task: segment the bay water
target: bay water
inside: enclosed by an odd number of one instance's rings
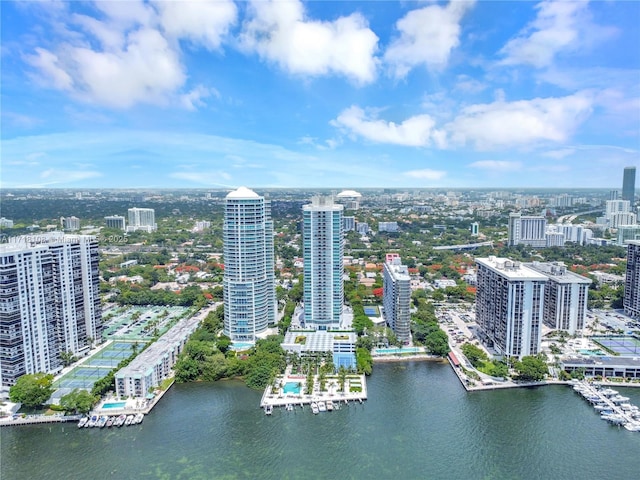
[[[533,479],[598,479],[635,480],[640,478],[640,434],[612,426],[601,419],[589,404],[565,385],[466,393],[447,364],[428,362],[400,363],[376,364],[368,383],[369,401],[313,416],[308,406],[291,412],[276,408],[272,416],[265,416],[259,405],[261,392],[250,390],[238,381],[174,385],[140,426],[105,429],[79,429],[73,424],[3,427],[0,431],[0,479],[36,479],[309,479]],[[640,389],[618,389],[635,404],[640,406]]]

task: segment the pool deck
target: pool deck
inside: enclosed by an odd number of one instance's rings
[[[260,404],[260,408],[265,408],[266,406],[279,407],[284,407],[288,405],[299,406],[309,405],[313,402],[331,400],[334,402],[346,403],[353,402],[362,402],[367,399],[367,389],[365,375],[349,375],[346,380],[345,385],[346,392],[339,391],[337,379],[332,377],[327,379],[328,391],[320,391],[319,385],[317,377],[314,377],[314,387],[311,394],[306,394],[306,376],[298,375],[281,375],[276,378],[276,381],[279,386],[277,393],[273,393],[273,385],[268,385],[265,389]],[[282,387],[287,383],[302,383],[301,394],[289,393],[284,393]],[[362,388],[362,392],[350,392],[350,387],[352,382]],[[335,382],[335,386],[330,385]]]

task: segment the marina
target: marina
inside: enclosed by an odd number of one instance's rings
[[[127,426],[140,424],[144,419],[144,414],[140,413],[127,415],[123,414],[115,416],[110,416],[104,415],[100,416],[96,415],[92,415],[87,417],[82,417],[79,421],[77,425],[79,429],[84,428],[103,428]]]
[[[593,405],[594,409],[599,413],[602,419],[614,425],[622,426],[629,431],[640,431],[640,408],[629,403],[629,397],[620,395],[618,391],[604,386],[591,384],[584,381],[576,381],[571,383],[573,390],[579,394],[586,400]]]
[[[365,376],[352,374],[347,375],[342,386],[337,376],[327,376],[326,380],[327,386],[323,389],[316,375],[313,385],[307,388],[306,377],[288,374],[277,376],[274,382],[266,387],[261,399],[260,407],[264,409],[266,415],[271,415],[275,407],[283,407],[287,411],[292,411],[297,407],[304,408],[305,405],[309,405],[312,413],[317,413],[338,410],[341,403],[347,405],[351,402],[363,403],[367,398],[367,389]]]

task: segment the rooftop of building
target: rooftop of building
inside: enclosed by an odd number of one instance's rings
[[[355,344],[357,337],[354,331],[326,331],[304,330],[288,330],[282,345],[286,349],[285,345],[302,345],[302,351],[319,352],[323,352],[332,351],[334,343],[339,342],[343,342]]]
[[[547,276],[533,269],[528,267],[520,262],[511,260],[506,258],[490,256],[485,258],[476,258],[476,263],[477,263],[486,267],[500,275],[510,280],[521,280],[544,281],[548,280]]]
[[[575,283],[588,284],[593,283],[590,279],[573,272],[569,270],[563,262],[541,262],[533,261],[535,262],[525,264],[529,267],[544,274],[556,283],[562,283],[571,284]]]
[[[261,197],[256,193],[252,190],[246,187],[242,186],[237,189],[229,193],[226,197],[226,199],[238,199],[236,200],[245,199],[260,199]]]
[[[640,367],[640,357],[627,357],[617,356],[618,357],[603,356],[591,357],[575,356],[566,357],[561,360],[562,364],[567,365],[579,365],[598,366],[602,365],[604,367]]]

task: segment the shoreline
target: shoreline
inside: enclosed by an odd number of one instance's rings
[[[393,354],[395,355],[383,356],[372,356],[372,361],[375,363],[389,363],[393,362],[414,361],[425,361],[440,362],[444,363],[445,358],[426,354],[414,355],[416,354],[405,355],[401,355]]]

